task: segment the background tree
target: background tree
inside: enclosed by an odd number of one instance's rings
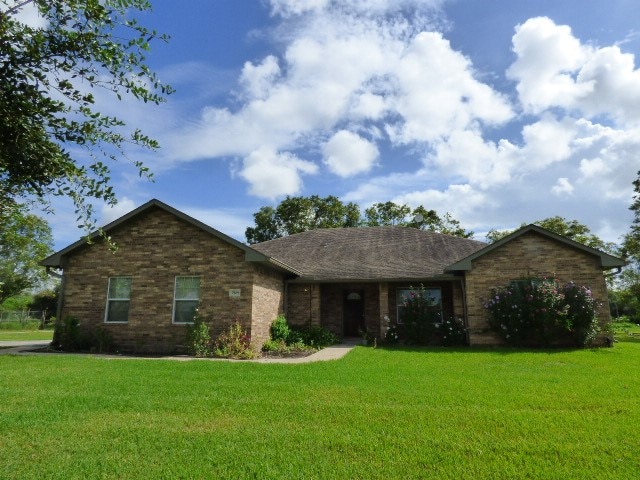
[[[627,260],[628,264],[623,271],[615,288],[611,293],[611,302],[614,315],[625,315],[632,321],[640,324],[640,170],[638,176],[633,182],[634,188],[634,193],[631,206],[629,208],[634,214],[634,218],[631,225],[629,233],[624,236],[621,255]]]
[[[118,201],[110,183],[110,166],[104,161],[115,161],[126,157],[124,149],[127,144],[154,149],[159,144],[137,129],[127,129],[122,119],[103,114],[96,109],[96,92],[103,92],[116,98],[131,97],[144,102],[160,103],[171,88],[162,84],[145,63],[145,56],[153,39],[165,37],[139,24],[135,18],[135,14],[152,8],[148,0],[34,0],[28,1],[0,0],[0,204],[6,209],[27,198],[37,198],[47,206],[50,195],[66,196],[73,200],[80,225],[90,230],[95,225],[91,202],[93,198],[113,205]],[[25,5],[36,6],[45,26],[33,27],[20,21],[19,12]],[[148,169],[138,161],[132,161],[142,177],[150,175]]]
[[[321,228],[353,227],[358,225],[360,217],[359,207],[354,203],[345,204],[338,198],[334,196],[320,197],[316,195],[309,197],[286,197],[275,209],[267,205],[254,214],[255,227],[247,227],[245,233],[248,243],[252,244],[314,229]]]
[[[393,202],[377,203],[366,209],[362,220],[359,206],[352,202],[345,204],[333,195],[323,198],[314,195],[310,197],[288,197],[275,208],[268,206],[263,207],[254,214],[255,226],[247,228],[245,234],[249,245],[289,235],[319,228],[362,227],[393,225],[412,227],[468,238],[473,237],[473,232],[465,230],[460,224],[448,214],[441,218],[434,210],[428,210],[422,206],[412,209],[406,205],[398,205]]]
[[[590,231],[589,227],[575,220],[568,220],[559,216],[555,216],[533,222],[535,224],[552,232],[566,237],[590,247],[614,254],[619,250],[616,243],[606,242]],[[486,234],[487,240],[492,243],[505,237],[518,229],[501,231],[493,229]],[[523,223],[520,228],[524,227],[528,223]]]
[[[39,217],[28,213],[25,207],[13,209],[11,215],[4,218],[0,228],[0,303],[9,298],[40,285],[46,278],[45,270],[38,265],[41,260],[51,253],[52,239],[51,230],[46,221]]]

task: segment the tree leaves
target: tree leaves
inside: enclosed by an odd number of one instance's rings
[[[90,229],[94,226],[93,218],[85,216],[93,210],[84,205],[94,199],[116,204],[116,195],[110,184],[110,167],[85,161],[99,157],[115,161],[124,158],[127,144],[156,150],[158,143],[137,129],[127,133],[125,122],[95,110],[95,89],[111,92],[118,100],[129,97],[159,105],[172,91],[171,87],[163,84],[145,63],[145,55],[154,39],[166,41],[167,37],[139,24],[132,15],[150,9],[150,2],[143,0],[33,0],[45,22],[47,27],[32,27],[19,21],[15,16],[26,2],[0,11],[0,202],[35,196],[46,203],[50,195],[67,196],[72,199],[84,226]],[[132,162],[142,176],[149,177],[148,169],[139,162]],[[0,8],[8,3],[0,0]]]
[[[366,209],[362,220],[359,205],[352,202],[345,204],[335,196],[320,197],[315,195],[310,197],[287,197],[275,208],[266,205],[254,214],[255,226],[247,228],[245,233],[248,243],[252,244],[310,230],[322,228],[368,227],[386,225],[394,225],[410,227],[468,238],[473,237],[473,232],[463,229],[459,222],[451,217],[448,213],[442,218],[433,210],[426,210],[422,205],[412,210],[408,205],[398,205],[393,202],[377,203]]]

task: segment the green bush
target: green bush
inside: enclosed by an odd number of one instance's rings
[[[270,331],[271,339],[275,341],[281,341],[286,342],[291,332],[291,330],[284,315],[279,315],[273,322],[270,327]]]
[[[441,339],[442,345],[447,346],[467,345],[467,329],[462,318],[450,317],[444,319],[438,326],[438,330]]]
[[[385,335],[385,339],[384,340],[386,344],[395,345],[393,344],[398,344],[400,340],[400,333],[398,327],[395,325],[390,325]]]
[[[54,331],[52,343],[53,347],[63,351],[75,351],[80,349],[81,345],[80,331],[79,327],[80,323],[78,318],[70,316],[67,316],[61,320],[57,320],[54,326]]]
[[[587,287],[578,286],[572,281],[561,287],[556,278],[545,278],[541,279],[529,279],[512,283],[508,286],[492,290],[491,298],[484,304],[489,313],[489,324],[506,342],[517,346],[544,347],[559,345],[585,346],[593,340],[598,332],[597,312],[598,304]]]
[[[250,338],[246,333],[244,329],[240,324],[236,323],[229,328],[227,332],[223,332],[216,340],[215,345],[215,355],[221,357],[239,359],[250,359],[256,357],[256,352],[251,348]]]
[[[337,338],[331,331],[319,326],[306,326],[304,327],[291,327],[291,332],[287,341],[288,344],[301,343],[307,346],[318,349],[326,347],[337,343]]]
[[[337,343],[337,339],[335,335],[325,328],[318,326],[306,326],[302,327],[289,325],[284,315],[279,315],[273,322],[270,329],[271,334],[271,338],[263,345],[262,350],[266,352],[276,352],[285,354],[289,353],[306,351],[323,348],[330,345]]]
[[[187,336],[187,348],[189,353],[199,358],[209,357],[213,355],[212,342],[209,326],[203,320],[199,313],[198,309],[196,309],[193,320],[193,324],[189,326]]]

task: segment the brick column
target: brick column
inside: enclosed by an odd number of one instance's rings
[[[389,307],[388,303],[389,298],[388,293],[389,292],[388,283],[379,283],[378,287],[380,326],[379,330],[380,334],[380,340],[384,340],[389,324]]]

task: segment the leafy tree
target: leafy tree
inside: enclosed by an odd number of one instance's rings
[[[412,227],[465,238],[471,238],[475,232],[468,231],[461,226],[460,222],[447,213],[442,217],[434,210],[427,210],[423,205],[419,206],[412,210],[407,204],[399,205],[390,201],[383,203],[377,203],[365,210],[365,218],[361,226],[394,225]]]
[[[568,220],[559,216],[556,216],[533,222],[537,225],[559,235],[561,235],[580,243],[596,249],[615,254],[617,247],[614,243],[604,241],[596,235],[592,233],[589,227],[575,220]],[[493,229],[486,234],[487,240],[492,243],[513,233],[516,229],[512,230],[500,231]],[[520,229],[528,224],[523,223]]]
[[[146,102],[160,103],[173,89],[162,84],[146,64],[145,56],[153,39],[168,38],[138,23],[134,13],[149,10],[151,6],[148,0],[30,0],[24,1],[0,0],[0,206],[27,198],[37,198],[47,206],[51,195],[70,197],[74,201],[79,224],[88,229],[94,226],[92,198],[112,205],[118,201],[110,183],[110,168],[107,163],[126,156],[124,150],[127,145],[155,149],[159,144],[137,129],[129,130],[121,119],[101,113],[95,106],[98,92],[121,99],[125,96]],[[20,20],[19,11],[28,4],[37,8],[44,26],[30,26]],[[141,176],[150,176],[148,168],[138,161],[133,161]]]
[[[629,208],[634,214],[634,218],[629,233],[624,236],[622,248],[622,255],[629,263],[622,273],[620,277],[614,293],[615,305],[618,309],[617,313],[628,315],[634,322],[640,322],[640,170],[638,176],[633,182],[634,188],[634,192],[632,204]]]
[[[255,226],[247,228],[246,235],[248,243],[252,244],[318,228],[365,227],[388,225],[395,225],[411,227],[468,238],[473,237],[473,232],[465,230],[458,221],[452,218],[448,213],[442,218],[433,210],[428,210],[422,206],[412,209],[406,205],[399,205],[393,202],[377,203],[366,209],[362,221],[359,206],[352,202],[345,204],[334,196],[322,198],[315,195],[310,197],[288,197],[275,208],[268,206],[263,207],[254,214]]]
[[[640,171],[638,171],[638,178],[633,182],[634,190],[633,202],[629,208],[634,214],[634,219],[631,226],[630,231],[624,238],[623,245],[623,255],[637,264],[640,263]]]
[[[363,225],[368,226],[401,225],[405,225],[413,220],[407,220],[407,219],[411,213],[411,208],[407,205],[399,205],[393,202],[389,201],[384,203],[376,203],[365,210],[365,217]]]
[[[16,207],[10,216],[5,216],[0,224],[0,304],[8,298],[39,285],[46,277],[44,269],[38,263],[51,252],[52,239],[51,230],[46,221],[39,217],[28,213],[25,207]]]
[[[358,225],[360,216],[359,207],[353,203],[344,204],[341,200],[334,196],[320,197],[315,195],[310,197],[286,197],[275,209],[269,206],[262,207],[258,212],[254,214],[255,227],[248,227],[245,233],[248,243],[252,244],[314,229],[322,228],[353,227]]]

